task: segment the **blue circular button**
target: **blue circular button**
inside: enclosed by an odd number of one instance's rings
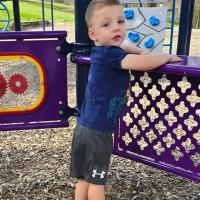
[[[151,16],[149,20],[150,24],[154,26],[156,26],[160,24],[160,20],[154,16]]]
[[[136,42],[140,39],[140,35],[139,34],[134,32],[130,32],[128,35],[128,37],[131,41]]]
[[[124,13],[126,19],[133,19],[134,17],[134,11],[132,10],[125,10]]]
[[[152,48],[155,42],[155,40],[151,38],[148,39],[148,40],[144,42],[145,47],[148,48]]]

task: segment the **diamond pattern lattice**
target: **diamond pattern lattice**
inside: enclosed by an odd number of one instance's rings
[[[200,168],[200,125],[199,121],[200,117],[200,79],[188,76],[169,74],[168,75],[154,72],[149,73],[137,72],[132,72],[131,85],[131,96],[125,109],[124,112],[119,121],[119,127],[118,132],[115,136],[115,153],[137,161],[141,161],[152,166],[162,169],[190,178],[196,176],[196,180],[200,180],[199,172]]]

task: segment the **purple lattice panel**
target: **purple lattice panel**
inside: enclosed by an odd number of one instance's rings
[[[133,72],[131,76],[131,96],[130,96],[126,107],[119,121],[119,128],[117,134],[115,134],[115,142],[114,153],[121,156],[145,163],[158,168],[195,180],[200,181],[200,118],[200,79],[199,77],[160,73],[156,72],[147,73],[141,72]]]

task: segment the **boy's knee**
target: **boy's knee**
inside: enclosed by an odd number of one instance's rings
[[[104,185],[100,185],[92,184],[90,182],[88,189],[88,200],[105,200],[105,196]]]

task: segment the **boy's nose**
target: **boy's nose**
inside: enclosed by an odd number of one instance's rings
[[[113,31],[118,31],[120,28],[118,24],[114,24],[113,27]]]

